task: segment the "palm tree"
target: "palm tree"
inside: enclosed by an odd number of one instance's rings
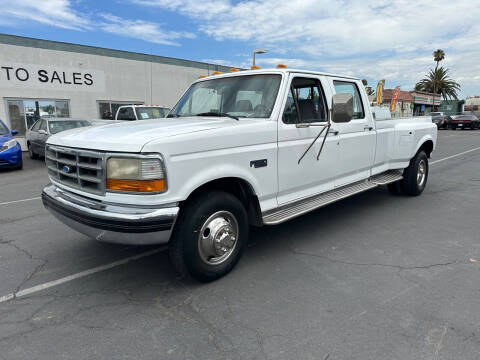
[[[427,76],[415,85],[415,90],[424,91],[442,95],[445,100],[448,98],[458,99],[457,94],[461,86],[456,82],[450,78],[449,74],[449,70],[442,67],[431,70]]]
[[[437,49],[437,50],[433,52],[434,61],[436,62],[436,68],[434,69],[438,69],[439,62],[445,59],[445,52],[441,49]]]
[[[445,59],[445,52],[441,49],[437,49],[437,50],[433,52],[434,61],[436,62],[435,72],[437,71],[439,64],[439,62]],[[433,92],[435,95],[436,91],[436,84],[434,80],[433,88]],[[432,100],[432,109],[434,109],[434,97]]]

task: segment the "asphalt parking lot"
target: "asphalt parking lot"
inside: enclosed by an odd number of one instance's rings
[[[0,359],[363,359],[480,359],[480,131],[457,131],[439,131],[438,147],[432,158],[427,188],[422,196],[414,198],[390,195],[386,189],[380,188],[337,203],[278,226],[255,229],[247,252],[232,273],[220,280],[206,285],[179,278],[169,264],[167,254],[162,248],[117,246],[95,242],[61,224],[44,209],[39,197],[41,189],[48,181],[42,161],[25,160],[24,171],[0,171]]]

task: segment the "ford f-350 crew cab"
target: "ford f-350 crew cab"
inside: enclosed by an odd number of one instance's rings
[[[356,78],[293,69],[272,69],[237,72],[199,79],[184,94],[164,121],[145,121],[78,129],[52,136],[47,143],[46,160],[51,184],[44,188],[42,196],[45,207],[65,224],[97,240],[125,244],[168,244],[172,263],[181,272],[202,281],[210,281],[228,273],[238,261],[247,243],[249,227],[278,224],[343,198],[386,184],[392,192],[418,196],[424,190],[428,175],[428,159],[435,147],[437,130],[429,117],[374,120],[362,82]]]

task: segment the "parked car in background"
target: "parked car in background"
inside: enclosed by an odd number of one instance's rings
[[[0,120],[0,168],[9,168],[22,169],[23,165],[21,148],[19,143],[15,140],[13,136],[19,132],[16,130],[10,130],[2,120]]]
[[[437,128],[440,129],[448,129],[451,125],[452,117],[451,117],[447,115],[438,115],[436,116],[432,116],[432,122],[437,125]]]
[[[480,127],[480,120],[474,115],[469,115],[463,114],[465,115],[454,116],[451,122],[451,129],[454,130],[458,128],[462,128],[479,129]]]
[[[442,112],[432,112],[429,114],[433,117],[431,118],[439,116],[443,116],[446,115]]]
[[[52,135],[64,131],[80,127],[91,126],[90,122],[86,120],[66,118],[41,118],[27,131],[26,138],[30,158],[35,159],[39,156],[45,156],[45,145],[48,138]]]
[[[168,113],[169,113],[170,109],[166,107],[162,106],[140,105],[126,105],[119,107],[115,116],[115,120],[125,120],[129,121],[142,120],[156,119],[161,118],[165,118]]]
[[[100,125],[119,123],[126,121],[148,120],[155,119],[161,119],[166,117],[170,110],[170,108],[162,106],[140,105],[124,105],[119,107],[115,115],[115,119],[96,119],[90,120],[91,124],[95,126]]]

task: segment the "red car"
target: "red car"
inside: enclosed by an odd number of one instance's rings
[[[480,120],[474,115],[460,115],[454,118],[453,118],[450,124],[452,130],[454,130],[458,128],[465,128],[476,129],[480,128]]]

